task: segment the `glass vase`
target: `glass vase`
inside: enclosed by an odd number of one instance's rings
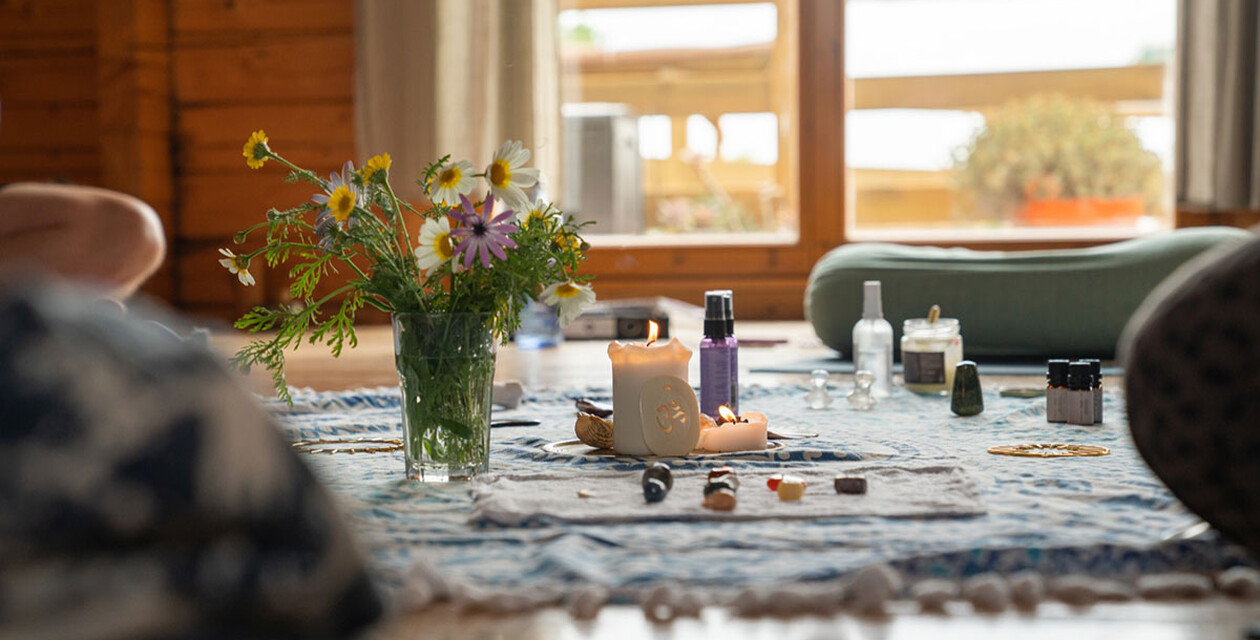
[[[488,470],[491,408],[497,343],[492,332],[492,315],[487,313],[395,313],[393,317],[395,356],[400,385],[405,468],[407,478],[427,482],[441,482],[465,479]]]

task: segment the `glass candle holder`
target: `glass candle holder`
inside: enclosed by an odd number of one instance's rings
[[[904,321],[901,348],[905,388],[912,392],[927,395],[948,395],[952,387],[956,365],[962,360],[962,339],[959,322],[954,318],[940,318],[933,322],[926,318],[912,318]]]

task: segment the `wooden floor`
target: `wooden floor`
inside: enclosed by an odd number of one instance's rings
[[[899,603],[888,618],[876,621],[852,616],[742,619],[716,606],[705,610],[700,619],[682,619],[666,625],[650,624],[636,606],[608,607],[593,621],[577,621],[558,607],[525,615],[503,616],[461,612],[448,605],[397,616],[381,624],[380,637],[398,640],[440,639],[649,638],[712,638],[784,640],[833,638],[885,640],[914,639],[1055,639],[1232,640],[1244,638],[1247,626],[1260,620],[1260,604],[1218,598],[1192,603],[1113,603],[1073,609],[1060,603],[1045,603],[1034,613],[976,614],[964,603],[958,603],[944,616],[919,613],[913,603]],[[334,361],[320,346],[304,345],[289,358],[288,379],[293,386],[330,390],[397,384],[389,327],[366,327],[360,330],[360,345]],[[521,381],[528,388],[612,383],[604,341],[571,341],[557,349],[520,351],[510,345],[500,349],[496,379]],[[736,328],[742,339],[787,340],[784,344],[763,348],[744,347],[740,353],[742,369],[828,354],[804,323],[745,323]],[[743,381],[758,384],[807,383],[806,374],[754,374],[744,371]],[[675,331],[689,348],[699,343],[699,319],[673,320]],[[984,385],[1041,384],[1039,377],[984,377]],[[216,336],[214,345],[228,353],[244,342],[240,335],[224,334]],[[852,383],[848,375],[833,377],[833,393],[840,402]],[[266,393],[270,381],[260,372],[253,373],[250,385]],[[698,358],[692,358],[692,380],[698,379]]]

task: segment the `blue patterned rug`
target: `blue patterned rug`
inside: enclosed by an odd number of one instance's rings
[[[888,561],[911,579],[1035,570],[1049,576],[1076,573],[1130,580],[1140,574],[1173,571],[1213,571],[1252,562],[1246,552],[1210,534],[1190,540],[1167,540],[1198,523],[1149,471],[1132,446],[1124,418],[1124,400],[1118,392],[1107,391],[1104,425],[1082,426],[1046,423],[1043,399],[1002,398],[988,392],[985,413],[969,419],[952,416],[947,398],[920,397],[901,390],[868,413],[849,410],[841,397],[831,409],[813,412],[804,404],[805,387],[745,389],[740,406],[768,414],[772,427],[819,433],[817,438],[790,441],[782,452],[736,455],[721,461],[739,468],[825,467],[839,472],[854,465],[947,463],[964,466],[979,485],[989,512],[982,516],[917,519],[855,517],[792,521],[559,524],[530,528],[473,527],[471,492],[466,484],[428,486],[404,481],[401,454],[304,456],[342,502],[387,594],[405,586],[408,568],[421,557],[469,583],[504,589],[550,588],[563,592],[595,582],[611,589],[618,600],[631,601],[639,591],[665,582],[723,594],[747,586],[844,579],[867,565]],[[495,418],[537,419],[542,426],[493,429],[492,473],[629,470],[642,466],[637,460],[566,456],[544,452],[544,444],[573,438],[573,399],[580,396],[611,404],[607,387],[576,391],[537,393],[513,411],[496,411]],[[271,401],[270,406],[292,440],[351,435],[400,436],[397,389],[386,388],[335,393],[296,393],[293,408]],[[993,445],[1048,442],[1094,444],[1111,448],[1110,456],[1062,459],[1015,458],[986,453]],[[674,466],[701,469],[718,463],[713,460],[686,460]]]

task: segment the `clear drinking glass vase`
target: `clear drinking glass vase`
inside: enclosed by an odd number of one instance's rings
[[[492,332],[493,315],[486,313],[397,313],[392,316],[395,342],[395,357],[400,386],[405,467],[407,478],[428,482],[465,479],[488,470],[491,407],[497,343]]]

